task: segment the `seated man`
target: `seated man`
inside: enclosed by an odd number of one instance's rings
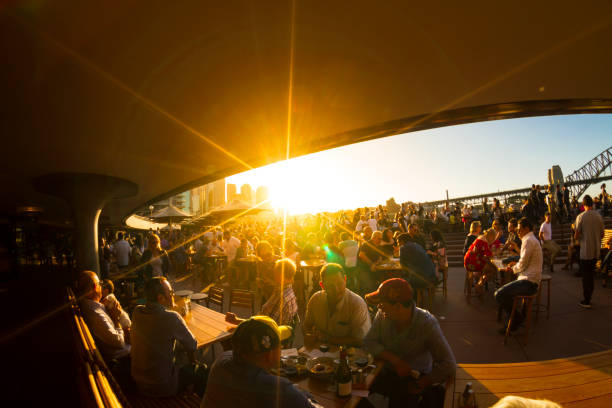
[[[305,408],[320,407],[309,396],[295,387],[289,380],[269,373],[270,369],[275,369],[280,366],[281,342],[291,337],[291,328],[284,326],[278,326],[273,320],[266,316],[255,316],[240,323],[233,335],[232,339],[233,351],[228,351],[222,354],[212,366],[205,394],[201,404],[201,408],[249,407],[258,408],[276,407],[281,408]]]
[[[173,291],[171,285],[165,277],[154,277],[146,284],[146,305],[137,306],[133,313],[132,332],[132,376],[142,394],[154,397],[162,397],[171,396],[183,391],[189,385],[194,385],[194,392],[202,394],[205,380],[205,368],[193,364],[195,360],[194,355],[197,345],[196,339],[187,326],[181,315],[170,309],[174,306]],[[179,365],[175,364],[175,351],[176,341],[180,342],[192,364]]]
[[[541,280],[543,255],[540,243],[533,233],[531,223],[527,218],[523,217],[518,221],[518,234],[522,241],[520,252],[520,258],[518,262],[511,262],[506,270],[518,275],[517,280],[511,282],[498,289],[495,294],[496,299],[500,305],[506,312],[509,317],[512,310],[514,296],[521,295],[532,295],[536,293]],[[516,330],[523,321],[523,317],[521,311],[517,309],[510,331]],[[502,327],[499,331],[501,334],[505,334],[506,328]]]
[[[406,279],[414,288],[425,288],[436,283],[435,265],[423,247],[419,244],[411,240],[409,234],[403,233],[398,236],[398,243],[400,247],[399,253],[400,263],[403,267],[407,268],[409,273]]]
[[[117,307],[107,310],[100,301],[102,297],[102,289],[99,278],[95,272],[91,271],[83,271],[80,275],[77,281],[77,297],[81,299],[80,306],[83,317],[89,328],[103,356],[108,360],[117,359],[130,355],[130,345],[125,342],[124,332],[121,326],[120,322],[122,311],[121,307],[117,303]]]
[[[369,304],[377,306],[379,310],[370,329],[363,342],[366,349],[376,358],[385,361],[383,369],[371,387],[371,392],[389,396],[389,407],[416,407],[420,398],[424,400],[423,406],[440,406],[444,398],[444,384],[447,379],[454,376],[456,368],[455,358],[443,334],[435,317],[428,312],[414,305],[412,288],[408,282],[397,277],[383,282],[376,291],[365,296]]]
[[[342,267],[338,264],[327,264],[320,271],[320,285],[322,290],[315,293],[308,302],[304,324],[305,340],[312,343],[316,341],[335,344],[359,346],[364,336],[370,328],[371,322],[366,303],[361,297],[346,288],[346,276]]]
[[[260,315],[268,316],[281,325],[293,326],[294,320],[297,315],[298,309],[296,297],[292,287],[294,276],[296,272],[296,265],[290,260],[286,258],[275,262],[273,273],[275,283],[273,292],[270,298],[261,306]],[[244,319],[238,318],[233,312],[227,312],[225,319],[228,323],[239,325]]]

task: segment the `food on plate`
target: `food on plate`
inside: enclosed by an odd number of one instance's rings
[[[311,368],[311,372],[315,373],[316,374],[323,374],[332,373],[333,371],[333,367],[331,364],[321,363],[317,363]]]

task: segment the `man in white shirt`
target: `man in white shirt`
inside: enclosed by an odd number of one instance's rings
[[[377,221],[373,213],[370,217],[369,221],[368,219],[368,224],[371,228],[373,232],[376,231],[378,231],[378,226]]]
[[[499,288],[495,293],[495,297],[500,306],[504,309],[509,317],[512,310],[513,300],[514,296],[523,295],[532,295],[536,293],[541,280],[542,270],[542,251],[540,243],[533,233],[531,223],[525,216],[519,220],[517,233],[521,240],[520,258],[518,262],[511,262],[507,268],[507,272],[511,272],[517,275],[517,279]],[[515,331],[524,320],[521,311],[517,310],[510,330]],[[505,334],[505,328],[501,328],[500,333]]]
[[[130,261],[131,247],[129,243],[124,239],[124,234],[120,231],[117,236],[118,238],[113,247],[113,252],[116,258],[118,267],[120,268],[125,268],[129,266]]]
[[[539,232],[539,237],[541,244],[542,248],[548,251],[550,256],[550,268],[551,272],[554,272],[554,262],[556,257],[561,250],[561,248],[556,242],[552,240],[551,215],[548,210],[545,214],[545,221],[541,225]]]
[[[368,221],[367,221],[365,216],[363,215],[361,215],[359,220],[354,231],[361,232],[364,227],[367,226],[368,226]]]
[[[320,284],[323,290],[315,293],[308,302],[304,324],[305,340],[310,343],[317,342],[356,346],[361,345],[362,340],[371,327],[371,322],[366,303],[361,297],[346,288],[346,277],[342,265],[331,263],[324,266],[320,273],[321,279]]]
[[[83,317],[89,328],[103,356],[108,359],[118,359],[127,356],[130,352],[130,345],[125,342],[124,333],[120,325],[121,307],[113,308],[112,312],[108,312],[100,301],[102,294],[102,289],[99,278],[95,272],[91,271],[83,271],[79,276],[77,282],[77,294],[81,299],[80,306]]]
[[[240,246],[240,240],[237,238],[232,236],[230,230],[225,230],[223,233],[223,239],[220,244],[220,245],[228,259],[228,264],[232,264],[235,259],[237,250]]]

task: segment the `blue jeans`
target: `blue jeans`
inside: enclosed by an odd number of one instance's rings
[[[495,293],[495,298],[502,308],[506,311],[508,316],[511,314],[514,296],[521,295],[532,295],[536,293],[538,289],[538,285],[526,279],[513,281],[499,288]]]

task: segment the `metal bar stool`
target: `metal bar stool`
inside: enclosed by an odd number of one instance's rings
[[[474,282],[474,273],[477,273],[476,272],[465,269],[466,272],[464,286],[464,293],[466,297],[467,303],[470,304],[471,302],[471,298],[474,297],[478,297],[481,295],[475,292],[473,294]]]
[[[436,290],[435,286],[431,285],[423,288],[416,289],[416,300],[417,306],[421,308],[425,308],[424,293],[427,292],[427,305],[426,310],[431,311]]]
[[[526,345],[528,340],[528,336],[529,332],[532,308],[533,301],[537,299],[537,294],[532,295],[524,295],[514,296],[512,309],[510,318],[507,325],[504,340],[504,345],[507,344],[507,340],[510,334],[510,329],[515,316],[516,310],[519,305],[524,306],[524,310],[528,311],[527,312],[526,321],[526,330],[525,334],[524,345]]]
[[[447,286],[448,272],[448,268],[446,268],[442,270],[442,277],[443,277],[441,290],[443,295],[444,299],[447,300]],[[436,289],[439,290],[441,289]]]
[[[541,306],[546,308],[547,315],[546,318],[549,319],[550,313],[550,309],[551,287],[551,275],[547,274],[542,274],[541,280],[540,284],[538,288],[536,303],[536,313],[535,320],[537,323],[540,306],[540,302],[543,283],[547,283],[547,299],[546,306],[543,305]]]

